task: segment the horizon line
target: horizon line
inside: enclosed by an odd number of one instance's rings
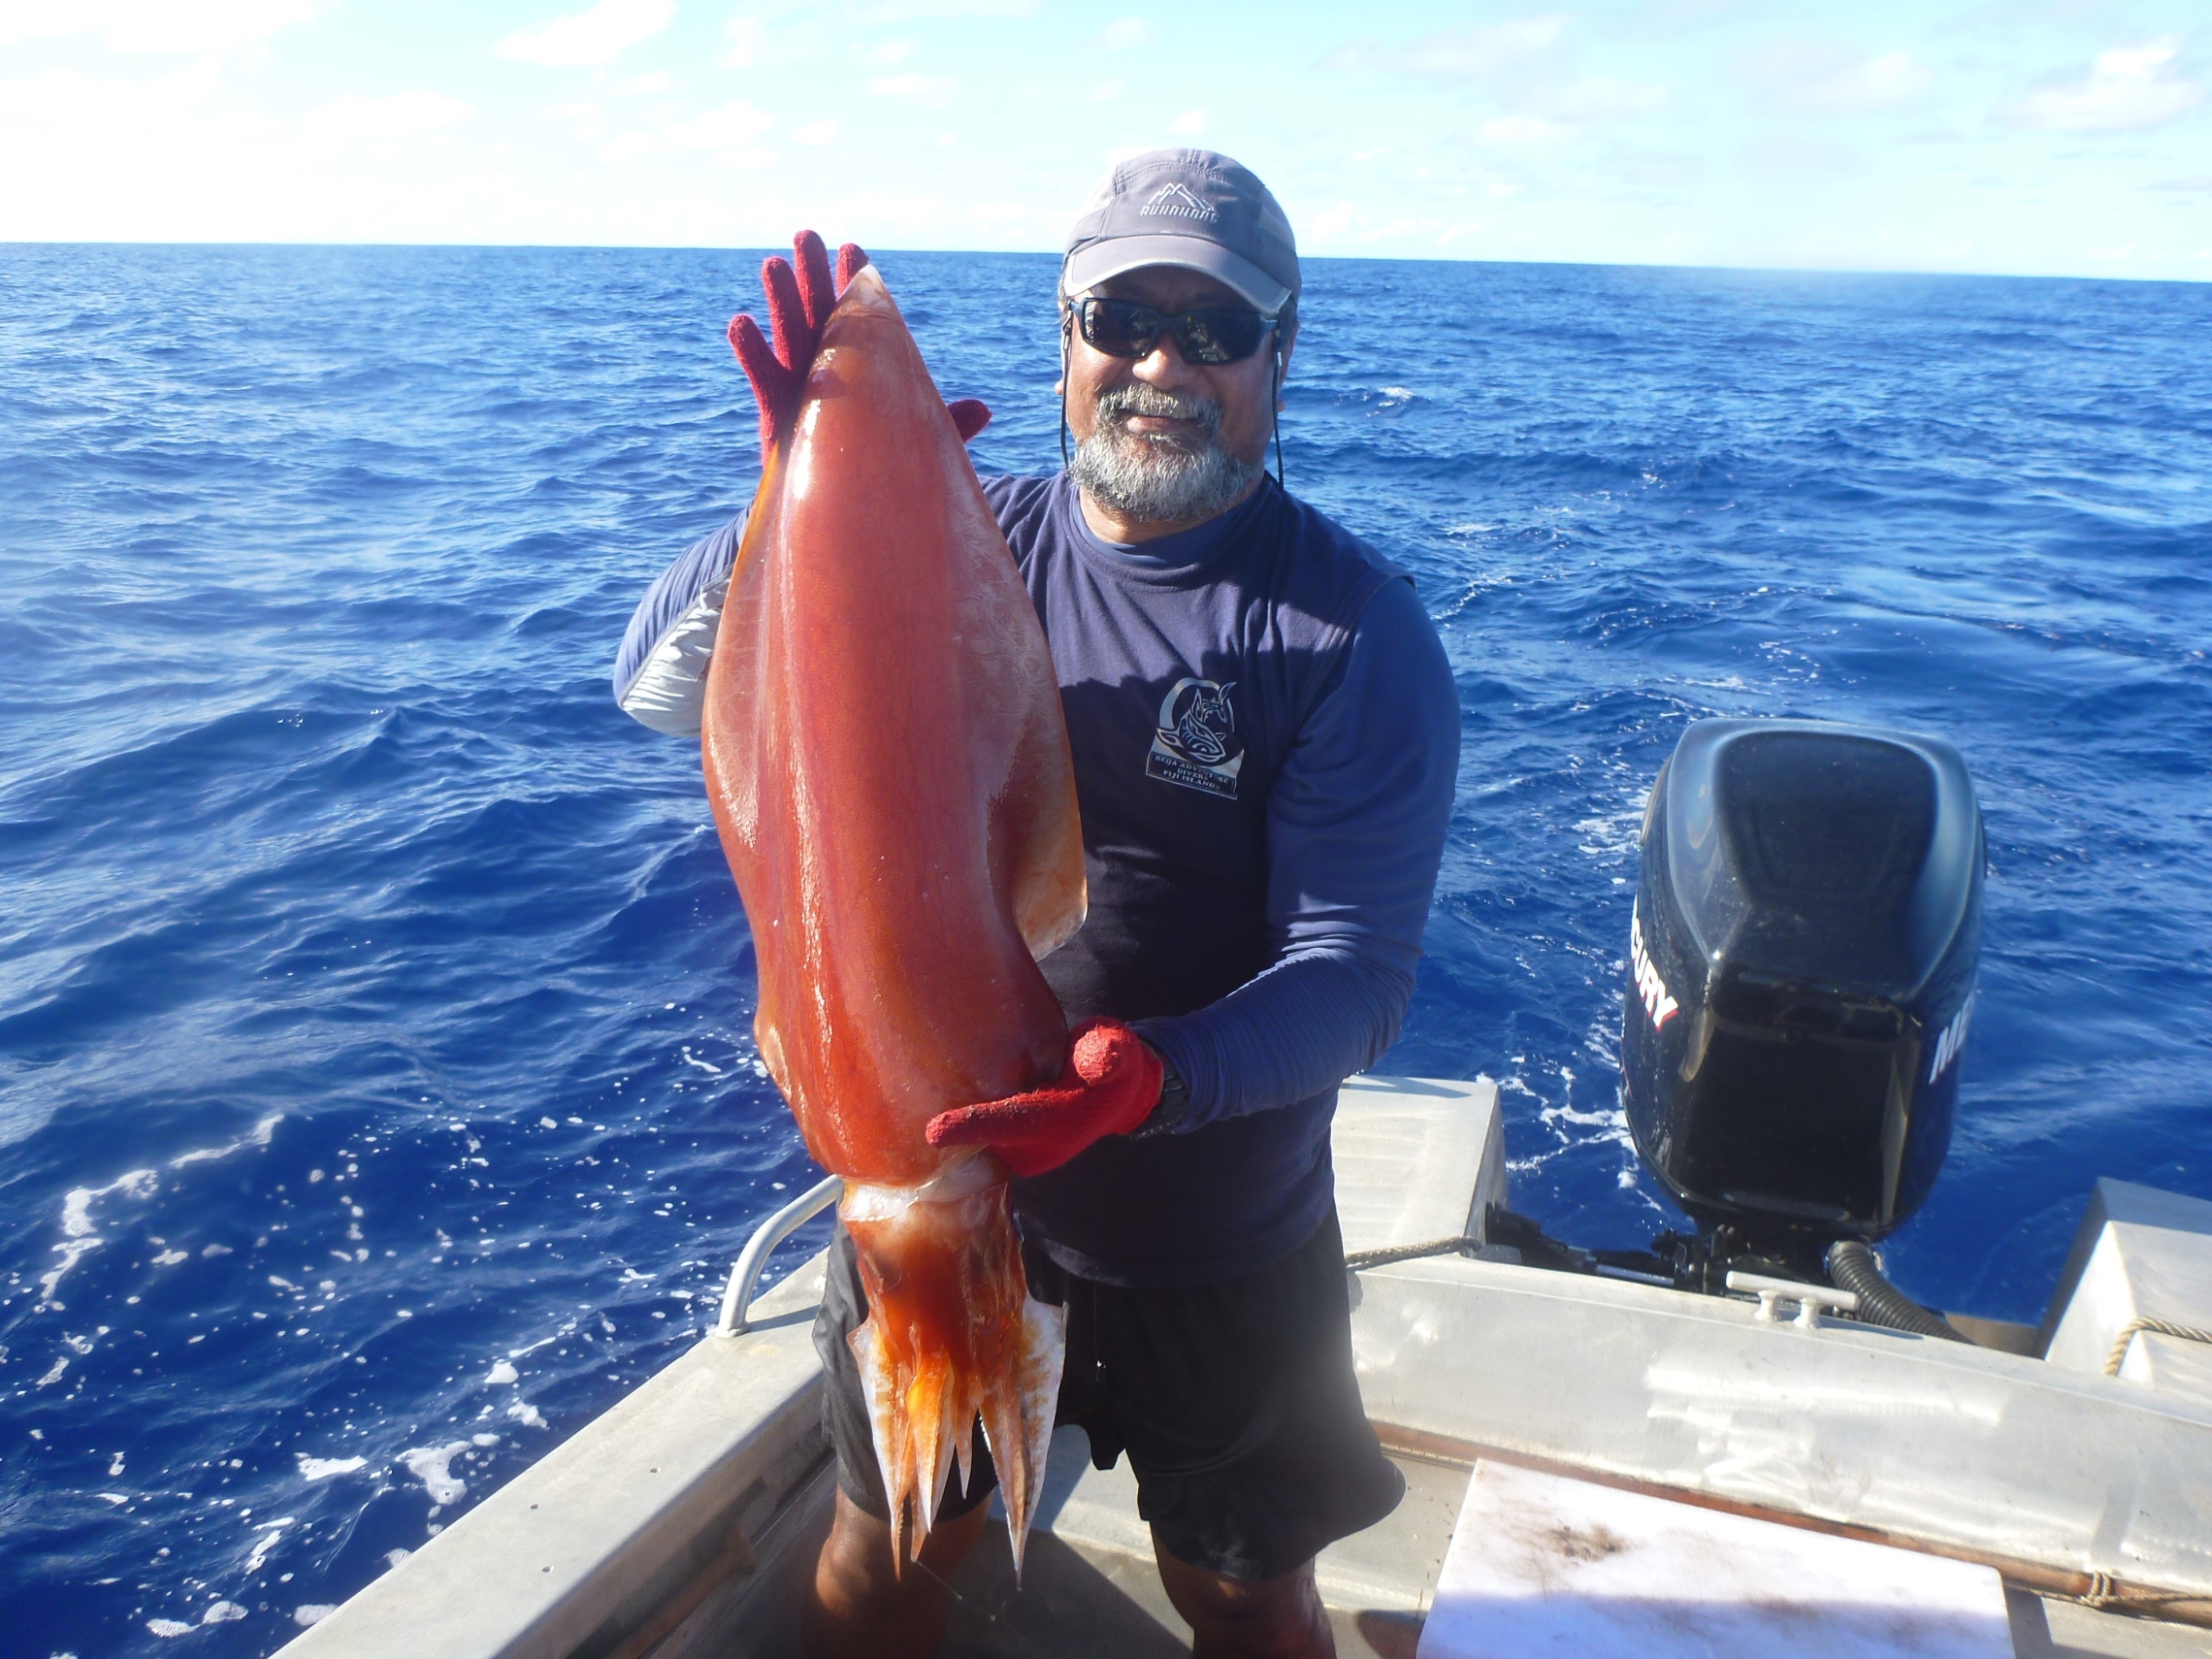
[[[1437,265],[1533,266],[1594,270],[1634,270],[1772,276],[1947,278],[2038,282],[2096,282],[2194,287],[2212,286],[2212,278],[2100,273],[1960,270],[1916,267],[1726,264],[1688,264],[1640,260],[1604,261],[1538,258],[1301,253],[1300,262],[1350,262]],[[341,241],[293,241],[275,239],[190,240],[16,238],[0,237],[0,248],[98,248],[194,249],[246,248],[590,252],[714,252],[745,255],[785,253],[782,244],[600,243]],[[1058,258],[1057,250],[911,246],[878,244],[883,252],[969,257]]]

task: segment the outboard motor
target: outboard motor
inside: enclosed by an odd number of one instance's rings
[[[1731,1262],[1817,1279],[1832,1243],[1878,1239],[1911,1216],[1929,1193],[1948,1149],[1977,960],[1985,847],[1978,803],[1960,755],[1945,741],[1898,732],[1814,721],[1707,719],[1690,726],[1654,787],[1643,823],[1621,1068],[1628,1122],[1641,1157],[1699,1224],[1700,1240],[1660,1239],[1677,1281],[1716,1290]]]

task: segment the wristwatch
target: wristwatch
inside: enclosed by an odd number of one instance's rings
[[[1188,1088],[1165,1056],[1148,1042],[1146,1046],[1158,1057],[1161,1069],[1161,1087],[1159,1099],[1153,1111],[1137,1127],[1129,1132],[1129,1138],[1147,1138],[1175,1132],[1180,1127],[1188,1108]]]

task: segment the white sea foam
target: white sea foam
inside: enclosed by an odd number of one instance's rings
[[[308,1480],[312,1481],[357,1471],[366,1465],[367,1459],[358,1455],[347,1458],[318,1458],[302,1453],[296,1454],[301,1476]]]
[[[242,1620],[247,1616],[247,1611],[242,1605],[226,1600],[218,1600],[206,1610],[202,1616],[202,1625],[212,1625]]]
[[[255,1542],[244,1566],[244,1572],[248,1576],[258,1572],[281,1538],[284,1529],[293,1523],[295,1517],[287,1515],[260,1523],[256,1530],[263,1534]]]
[[[141,1200],[153,1194],[159,1178],[153,1169],[133,1170],[99,1188],[74,1188],[65,1195],[61,1222],[64,1242],[51,1248],[62,1259],[51,1271],[40,1277],[40,1311],[51,1306],[58,1284],[84,1254],[106,1242],[95,1233],[91,1206],[96,1200],[114,1194]]]
[[[310,1627],[335,1612],[337,1609],[336,1604],[304,1604],[294,1609],[293,1619],[303,1627]]]
[[[181,1168],[193,1163],[223,1158],[249,1146],[267,1147],[271,1142],[274,1129],[283,1117],[280,1113],[260,1120],[247,1135],[220,1147],[189,1151],[171,1160],[169,1168]]]
[[[506,1415],[527,1427],[542,1429],[547,1426],[545,1419],[536,1407],[524,1401],[515,1401],[508,1406]]]
[[[515,1366],[508,1360],[504,1358],[494,1362],[483,1381],[486,1386],[497,1386],[510,1384],[518,1381],[519,1374]]]
[[[70,1362],[67,1357],[55,1359],[49,1370],[39,1381],[35,1386],[43,1388],[59,1381],[66,1371]]]
[[[168,1639],[190,1634],[197,1626],[166,1618],[155,1618],[147,1621],[146,1628],[156,1637]]]
[[[440,1447],[410,1448],[400,1453],[400,1462],[411,1474],[421,1480],[434,1502],[440,1507],[456,1503],[467,1493],[466,1481],[452,1474],[449,1466],[452,1458],[471,1449],[468,1441],[456,1441]]]

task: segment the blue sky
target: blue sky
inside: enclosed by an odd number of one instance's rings
[[[1276,187],[1308,253],[2119,276],[2212,281],[2212,0],[2041,0],[1974,4],[1747,0],[1567,0],[1560,4],[1068,4],[1054,0],[0,0],[0,240],[336,241],[771,245],[800,224],[884,247],[1052,249],[1108,160],[1133,148],[1192,141],[1238,155]]]

